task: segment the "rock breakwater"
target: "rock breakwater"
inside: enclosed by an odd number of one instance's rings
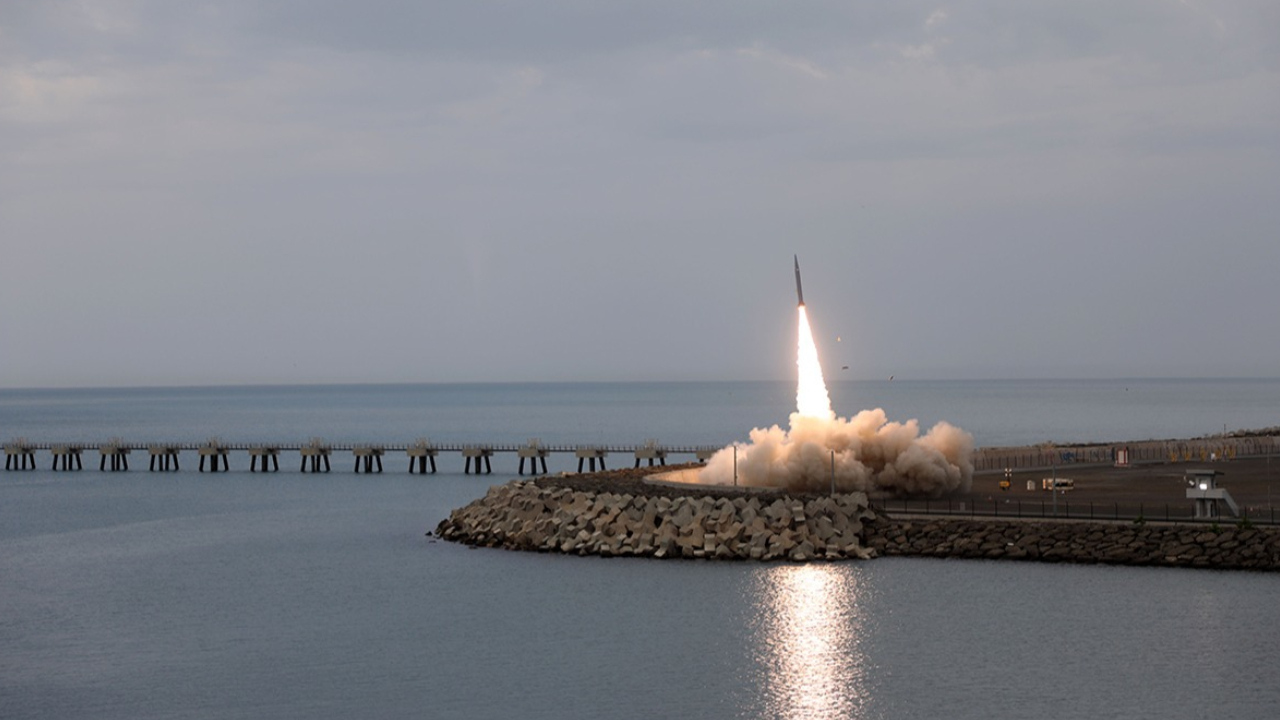
[[[645,483],[646,472],[625,470],[511,482],[490,488],[485,496],[451,513],[434,531],[442,539],[478,546],[583,555],[792,561],[866,559],[878,556],[905,556],[1280,571],[1280,527],[1251,525],[1247,522],[1206,524],[938,517],[891,517],[871,506],[865,494],[801,495],[772,490],[744,493],[741,489]]]
[[[516,481],[492,487],[485,496],[455,511],[435,529],[439,537],[472,545],[581,555],[774,560],[867,559],[874,555],[863,544],[864,522],[877,518],[863,492],[820,497],[766,496],[741,495],[734,497],[689,494],[669,497],[670,491],[647,494],[596,492],[566,487],[542,487],[539,483]]]
[[[1063,522],[937,518],[890,519],[882,517],[867,525],[867,545],[882,555],[1028,560],[1048,562],[1162,566],[1280,571],[1280,529],[1231,524],[1203,525],[1139,523]]]

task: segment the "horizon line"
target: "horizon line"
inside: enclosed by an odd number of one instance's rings
[[[404,381],[260,382],[213,382],[201,384],[166,384],[144,385],[119,384],[97,385],[0,386],[0,392],[99,390],[175,390],[253,388],[397,387],[426,386],[451,386],[576,385],[580,386],[599,385],[720,384],[795,383],[795,378],[783,379],[726,379],[704,380],[685,379],[665,380],[652,379],[632,380],[472,380]],[[1280,376],[1201,376],[1177,375],[1089,377],[1053,376],[1031,377],[900,377],[896,376],[869,378],[834,378],[826,380],[827,384],[851,383],[930,382],[1142,382],[1165,381],[1280,381]]]

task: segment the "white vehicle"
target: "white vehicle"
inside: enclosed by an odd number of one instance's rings
[[[1044,478],[1042,481],[1042,489],[1048,491],[1054,490],[1061,491],[1069,491],[1074,489],[1074,480],[1063,478]]]

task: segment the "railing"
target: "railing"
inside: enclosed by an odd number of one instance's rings
[[[305,443],[253,443],[199,442],[173,443],[155,442],[137,443],[119,440],[96,442],[31,442],[23,440],[1,444],[4,449],[40,451],[49,451],[56,447],[67,447],[84,451],[93,451],[106,446],[143,453],[152,447],[164,447],[180,451],[196,451],[202,448],[215,447],[230,451],[246,451],[259,448],[269,448],[284,452],[298,452],[301,448],[321,447],[337,452],[345,452],[360,448],[375,448],[388,452],[403,452],[415,448],[425,448],[443,453],[460,452],[469,448],[482,448],[495,452],[515,452],[532,446],[525,444],[504,444],[468,442],[464,443],[394,444],[309,441]],[[670,454],[694,454],[708,450],[718,450],[722,446],[655,446],[647,444],[639,445],[610,445],[606,444],[552,445],[540,444],[532,447],[551,453],[573,453],[585,448],[610,453],[633,453],[639,450],[657,449]]]
[[[331,471],[330,457],[335,453],[351,453],[356,459],[355,472],[363,459],[366,472],[382,470],[382,457],[388,453],[403,453],[410,459],[410,471],[426,472],[428,462],[432,473],[437,471],[435,457],[442,454],[461,454],[466,461],[463,472],[470,474],[474,463],[476,473],[492,474],[490,458],[496,454],[507,453],[520,457],[519,473],[524,474],[524,458],[535,457],[542,460],[542,469],[546,472],[545,458],[552,454],[569,454],[578,456],[580,473],[582,461],[589,457],[593,472],[598,461],[602,470],[606,468],[604,459],[608,454],[634,455],[636,468],[645,459],[652,465],[656,459],[665,465],[667,456],[691,455],[699,462],[720,448],[716,446],[661,446],[650,440],[642,445],[543,445],[535,440],[524,444],[436,443],[423,439],[410,444],[330,443],[318,438],[306,443],[228,443],[216,438],[204,442],[168,443],[134,443],[119,439],[96,443],[32,442],[19,438],[2,446],[6,470],[36,470],[36,452],[47,452],[54,457],[51,469],[82,470],[81,454],[97,452],[101,455],[99,470],[105,470],[109,458],[112,471],[128,471],[128,454],[135,452],[150,455],[150,470],[179,470],[178,455],[183,452],[198,452],[200,457],[199,471],[203,471],[206,457],[213,459],[213,470],[229,470],[228,454],[235,452],[249,452],[250,471],[254,472],[261,457],[263,471],[279,469],[278,457],[283,453],[297,453],[302,459],[301,471],[305,472],[309,461],[312,472]]]
[[[890,515],[929,515],[1013,519],[1032,519],[1204,523],[1232,524],[1243,523],[1277,525],[1276,508],[1272,505],[1241,506],[1242,517],[1194,518],[1194,507],[1186,503],[1138,503],[1074,502],[1061,498],[1055,503],[1051,500],[1028,500],[978,497],[932,499],[880,499],[873,503]]]
[[[1129,464],[1140,464],[1164,462],[1203,462],[1248,457],[1262,457],[1280,453],[1280,438],[1272,436],[1231,437],[1227,436],[1186,440],[1152,441],[1060,446],[1048,444],[1039,446],[1000,448],[979,448],[973,452],[973,465],[977,472],[999,471],[1008,468],[1014,470],[1082,465],[1109,465],[1119,460],[1118,451],[1124,450]]]

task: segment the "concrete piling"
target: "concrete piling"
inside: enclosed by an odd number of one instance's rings
[[[481,464],[483,461],[485,474],[491,474],[492,471],[490,459],[494,453],[491,448],[480,446],[465,446],[463,449],[463,455],[466,461],[464,470],[464,474],[471,474],[474,459],[475,474],[481,474]]]
[[[643,447],[636,448],[635,453],[635,468],[639,468],[642,459],[647,459],[649,468],[655,465],[654,461],[659,460],[662,466],[666,465],[665,459],[667,455],[667,451],[659,446],[656,440],[648,440]]]
[[[105,471],[109,458],[111,471],[128,471],[128,459],[131,449],[116,443],[99,446],[100,456],[100,471]]]
[[[180,469],[178,456],[179,454],[179,448],[172,445],[149,445],[148,450],[150,457],[149,471],[154,472],[158,470],[163,471],[176,471]]]
[[[36,469],[34,453],[34,448],[29,447],[20,442],[5,445],[4,448],[6,459],[5,470],[19,470]]]
[[[255,472],[259,471],[257,467],[259,458],[261,458],[261,472],[278,471],[279,467],[278,459],[280,451],[278,447],[264,446],[256,446],[248,448],[251,460],[250,472]],[[268,466],[269,461],[271,465],[270,470]]]
[[[599,460],[600,470],[606,470],[605,459],[608,453],[606,450],[592,447],[580,447],[575,450],[575,454],[578,459],[578,473],[583,472],[584,461],[588,461],[590,471],[596,471],[596,461]]]
[[[535,439],[531,439],[526,446],[519,448],[517,452],[519,459],[519,474],[523,476],[524,472],[525,460],[530,460],[530,470],[531,474],[538,474],[539,470],[539,462],[541,465],[541,474],[547,474],[546,458],[549,453],[549,451],[541,447],[539,441]]]
[[[406,452],[409,458],[409,473],[414,474],[416,464],[419,474],[426,474],[428,461],[430,465],[430,471],[433,475],[437,470],[435,459],[438,451],[424,440],[406,448]]]
[[[384,453],[384,448],[373,446],[356,446],[352,450],[355,461],[355,465],[354,472],[359,473],[362,462],[364,466],[364,472],[369,473],[374,472],[373,468],[376,462],[376,472],[383,473],[382,457]]]
[[[50,448],[52,459],[52,464],[51,469],[56,470],[79,470],[83,469],[81,458],[82,448],[77,446],[63,445],[55,445]]]
[[[204,472],[205,461],[206,457],[210,459],[210,472],[229,471],[229,466],[228,459],[229,449],[211,441],[210,443],[198,448],[199,463],[198,472]]]
[[[302,462],[300,472],[308,472],[308,463],[310,467],[310,472],[315,473],[321,472],[321,467],[323,463],[323,472],[331,472],[330,462],[331,448],[314,441],[312,443],[300,448],[300,454]]]

